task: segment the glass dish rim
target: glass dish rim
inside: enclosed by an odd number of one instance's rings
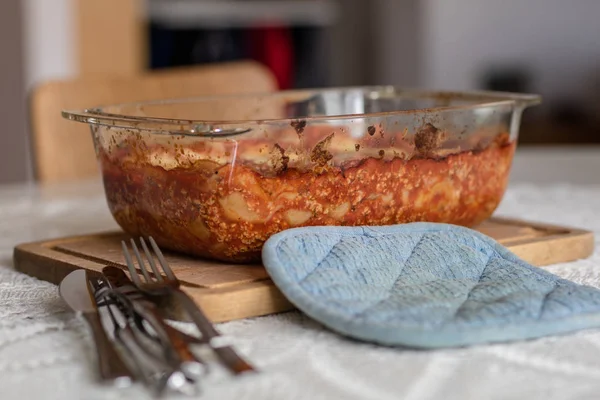
[[[150,131],[155,134],[176,135],[203,137],[221,137],[239,135],[253,130],[248,126],[265,125],[292,124],[297,121],[303,121],[307,124],[317,122],[338,121],[373,118],[400,115],[418,115],[502,106],[512,104],[521,109],[541,103],[541,96],[536,94],[478,90],[468,91],[409,89],[391,85],[383,86],[355,86],[306,89],[297,89],[268,92],[211,95],[131,102],[91,107],[80,110],[61,110],[62,117],[68,120],[104,127]],[[345,91],[361,91],[373,93],[400,95],[410,98],[472,99],[475,103],[461,105],[367,113],[307,116],[265,119],[223,120],[206,120],[177,119],[143,116],[137,116],[109,113],[101,110],[110,107],[119,107],[197,102],[258,97],[283,97],[302,94],[313,94]],[[225,129],[219,128],[218,125],[227,125]]]

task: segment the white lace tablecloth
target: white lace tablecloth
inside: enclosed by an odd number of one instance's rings
[[[480,346],[471,348],[431,351],[385,348],[344,339],[297,312],[284,314],[220,324],[219,329],[233,338],[239,350],[263,371],[259,374],[238,379],[215,379],[204,382],[202,398],[213,399],[544,399],[600,399],[600,330],[517,343]],[[31,186],[0,187],[0,399],[128,399],[151,398],[141,386],[118,391],[95,383],[94,352],[87,327],[62,304],[56,286],[15,272],[12,268],[12,249],[17,243],[117,228],[108,211],[100,186],[93,184],[57,187],[44,190]],[[556,183],[532,184],[513,182],[497,213],[504,216],[518,217],[591,229],[596,233],[596,252],[588,259],[549,267],[550,271],[570,280],[600,287],[600,185]]]

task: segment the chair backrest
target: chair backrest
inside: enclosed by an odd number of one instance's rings
[[[277,89],[277,84],[271,72],[261,64],[250,61],[243,61],[195,67],[176,68],[130,77],[82,78],[66,81],[55,81],[42,84],[31,93],[30,104],[30,121],[32,152],[36,180],[43,183],[90,178],[99,174],[89,127],[85,124],[68,121],[61,117],[61,109],[79,109],[130,102],[220,94],[263,92],[269,92]]]

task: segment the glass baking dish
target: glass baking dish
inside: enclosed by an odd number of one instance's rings
[[[474,226],[491,216],[504,194],[515,149],[523,110],[541,101],[537,95],[488,92],[434,92],[407,90],[386,86],[285,91],[267,94],[233,95],[124,104],[63,112],[63,117],[90,125],[110,211],[123,230],[132,235],[153,236],[162,247],[198,256],[236,262],[258,261],[263,243],[273,234],[292,227],[320,225],[384,225],[424,221]]]

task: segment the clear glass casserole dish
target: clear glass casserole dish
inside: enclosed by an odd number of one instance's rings
[[[274,233],[293,227],[317,225],[386,225],[419,221],[442,222],[473,227],[491,216],[504,194],[515,149],[523,110],[541,101],[537,95],[484,92],[467,93],[410,91],[387,86],[288,91],[266,94],[209,97],[126,104],[63,112],[63,117],[90,125],[110,211],[123,230],[132,235],[151,235],[165,248],[203,257],[236,262],[258,261],[263,243]]]

